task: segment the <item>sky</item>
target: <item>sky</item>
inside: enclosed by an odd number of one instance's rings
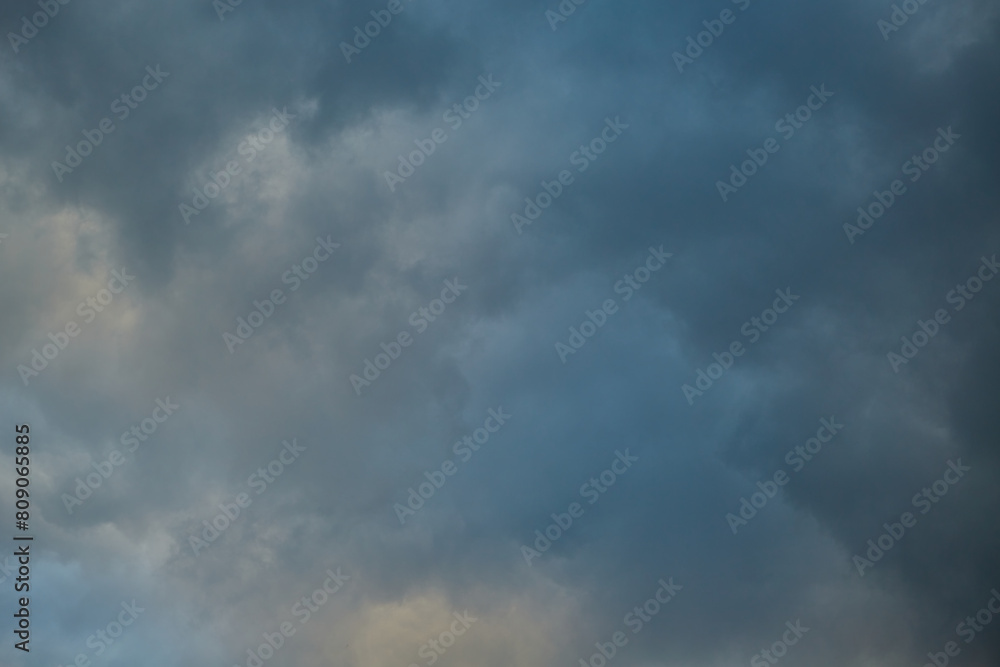
[[[6,537],[30,535],[30,590],[15,593],[18,541],[0,552],[5,666],[459,667],[715,667],[776,665],[822,667],[992,667],[1000,661],[997,411],[1000,167],[1000,8],[988,0],[818,3],[480,0],[268,1],[15,0],[0,7],[0,363],[0,486]],[[28,465],[30,528],[14,528],[19,469]],[[28,594],[30,645],[12,632]]]

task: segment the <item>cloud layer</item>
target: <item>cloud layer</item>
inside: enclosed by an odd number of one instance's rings
[[[757,3],[395,1],[364,4],[204,0],[152,5],[68,2],[32,26],[39,3],[15,2],[0,9],[8,44],[0,57],[0,252],[4,423],[32,426],[33,653],[3,647],[5,665],[147,664],[407,666],[411,664],[713,666],[785,662],[818,666],[921,666],[953,640],[964,666],[987,667],[1000,656],[996,627],[975,618],[998,585],[996,410],[997,190],[998,13],[994,3]],[[13,435],[0,479],[4,502],[15,494]],[[144,609],[110,642],[123,604]]]

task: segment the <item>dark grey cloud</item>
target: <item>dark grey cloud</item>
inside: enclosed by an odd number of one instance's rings
[[[546,15],[560,4],[409,1],[348,64],[340,45],[390,3],[244,2],[219,19],[210,1],[150,7],[69,2],[15,54],[6,42],[0,74],[2,225],[4,399],[7,423],[29,422],[36,437],[33,477],[37,561],[35,653],[31,660],[6,646],[9,664],[69,664],[81,651],[97,662],[239,664],[285,621],[297,628],[270,664],[427,665],[419,649],[467,609],[480,619],[441,656],[441,664],[578,664],[621,629],[630,639],[612,661],[624,664],[747,664],[798,620],[810,629],[782,660],[819,665],[915,665],[957,640],[964,664],[991,664],[1000,648],[992,625],[966,645],[955,626],[982,607],[996,586],[995,336],[999,283],[989,282],[959,311],[947,296],[1000,250],[995,224],[997,13],[990,2],[926,3],[886,41],[877,27],[892,3],[813,7],[787,3],[582,3],[553,30]],[[61,182],[51,167],[157,64],[170,74]],[[885,357],[941,307],[952,317],[898,374]],[[861,577],[852,558],[908,510],[917,523]],[[86,641],[134,599],[148,609],[102,657]],[[843,229],[896,178],[908,188],[852,245]],[[726,518],[780,469],[791,479],[734,535]],[[619,309],[564,364],[555,348],[609,298]],[[716,186],[771,137],[781,148],[724,202]],[[736,340],[746,351],[690,406],[682,390]],[[584,513],[529,566],[520,551],[576,501]],[[520,235],[511,220],[564,170],[575,179]],[[72,321],[81,330],[26,386],[17,370]],[[402,526],[393,509],[448,461],[457,469]],[[736,18],[680,73],[673,57],[726,8]],[[384,176],[440,127],[448,137],[392,192]],[[636,634],[625,619],[671,577],[684,588]],[[137,278],[90,322],[77,309],[123,267]],[[923,515],[912,500],[958,459],[972,469]],[[123,436],[167,396],[181,407],[133,452]],[[949,126],[960,138],[915,182],[902,168]],[[845,428],[798,472],[785,456],[817,433],[821,418]],[[284,299],[231,354],[223,338],[278,288]],[[188,224],[179,209],[232,161],[241,170]],[[834,95],[789,137],[775,125],[822,84]],[[591,504],[580,489],[626,450],[639,459]],[[465,461],[454,447],[500,407],[513,416]],[[304,622],[295,610],[338,566],[351,579]],[[65,498],[117,450],[125,460],[70,514]],[[403,332],[413,339],[358,395],[351,381]],[[251,502],[197,555],[190,543],[243,492]],[[743,327],[771,307],[780,289],[800,298],[753,342]],[[470,96],[487,74],[501,83],[457,128],[444,113]],[[239,146],[286,107],[295,117],[249,160]],[[636,291],[615,287],[645,263],[651,245],[673,256]],[[629,126],[580,172],[580,156],[609,120]],[[262,473],[292,438],[306,449],[261,488]],[[341,246],[293,289],[320,238]],[[22,2],[0,9],[0,24],[13,32],[37,4]],[[445,280],[459,280],[468,289],[430,320]],[[10,498],[14,477],[5,475],[0,493]]]

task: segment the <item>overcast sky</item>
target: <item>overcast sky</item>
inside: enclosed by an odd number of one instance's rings
[[[987,604],[1000,611],[998,508],[999,226],[1000,9],[988,0],[829,3],[473,0],[83,2],[13,0],[0,8],[0,353],[3,426],[0,496],[14,534],[14,424],[31,425],[32,652],[13,648],[13,556],[3,561],[4,665],[407,667],[411,665],[710,667],[783,664],[816,667],[921,667],[935,658],[966,667],[994,667],[1000,660],[1000,637]]]

